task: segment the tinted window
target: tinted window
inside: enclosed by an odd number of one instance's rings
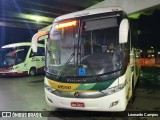
[[[38,47],[37,52],[34,56],[45,56],[45,51],[44,47]],[[33,57],[33,51],[31,49],[30,57]]]
[[[24,62],[24,61],[26,58],[27,52],[28,54],[29,46],[21,46],[17,48],[16,53],[16,64],[23,62]]]
[[[44,56],[45,54],[44,47],[38,47],[37,54],[36,56]]]

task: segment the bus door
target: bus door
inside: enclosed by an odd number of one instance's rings
[[[15,61],[16,66],[17,64],[17,69],[18,73],[23,73],[21,72],[27,71],[26,62],[26,58],[28,51],[29,47],[27,46],[21,46],[23,47],[19,47],[14,51]]]
[[[39,60],[38,67],[40,68],[44,67],[45,63],[45,51],[44,47],[38,47],[37,56],[38,57],[40,61]]]

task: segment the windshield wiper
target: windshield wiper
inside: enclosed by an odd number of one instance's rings
[[[115,73],[123,69],[121,68],[113,71],[111,71],[103,74],[97,75],[99,76],[111,74]]]
[[[95,80],[100,81],[102,80],[99,78],[98,77],[95,73],[93,69],[90,65],[86,59],[83,60],[87,63],[87,64],[90,69],[91,69],[92,73],[93,76]]]
[[[72,53],[71,55],[65,64],[61,72],[57,75],[56,80],[60,80],[59,79],[62,75],[62,74],[64,71],[66,67],[66,66],[75,55],[75,53]]]

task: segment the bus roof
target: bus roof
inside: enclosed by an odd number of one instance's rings
[[[22,46],[31,46],[32,43],[30,42],[21,42],[19,43],[15,43],[2,46],[1,48],[8,48]],[[39,47],[44,47],[44,45],[42,44],[38,44]]]
[[[120,7],[104,7],[102,8],[88,9],[87,9],[80,11],[71,13],[57,17],[54,21],[55,22],[56,22],[67,19],[81,17],[81,16],[85,16],[97,14],[109,12],[118,11],[122,11],[122,8]]]

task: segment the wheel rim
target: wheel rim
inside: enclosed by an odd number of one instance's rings
[[[33,76],[35,75],[35,70],[31,69],[33,70],[30,70],[30,75]]]

